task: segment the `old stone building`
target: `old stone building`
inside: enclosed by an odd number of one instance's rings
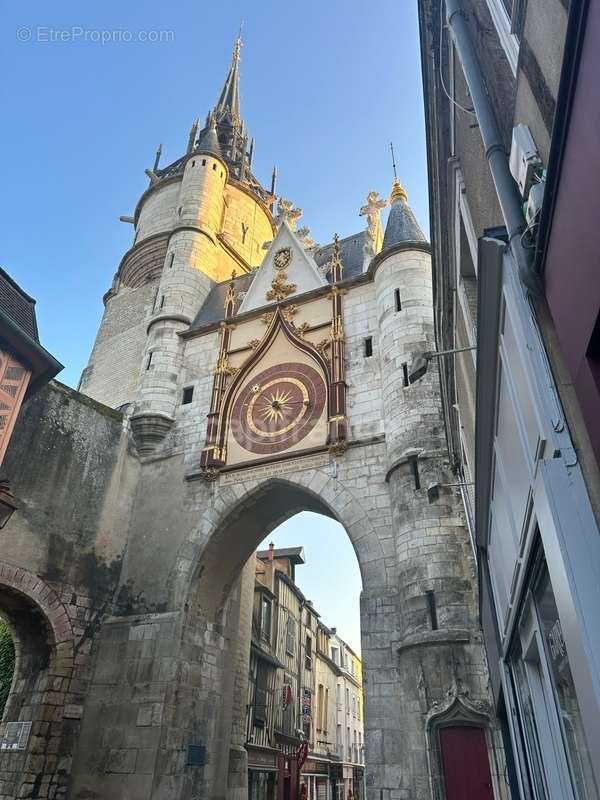
[[[418,354],[434,348],[430,248],[410,208],[405,190],[394,180],[385,231],[379,217],[386,203],[371,191],[361,212],[367,228],[319,247],[296,224],[301,212],[263,186],[252,173],[252,145],[239,112],[239,42],[221,96],[202,129],[194,124],[185,154],[172,164],[147,170],[150,182],[129,219],[135,234],[104,299],[104,317],[78,393],[54,383],[26,404],[5,457],[20,509],[4,530],[0,579],[0,612],[12,616],[20,656],[3,724],[33,721],[11,752],[0,752],[0,797],[67,797],[76,800],[199,798],[241,800],[247,796],[248,756],[245,719],[257,544],[281,521],[304,509],[333,517],[345,527],[360,565],[366,786],[369,800],[442,799],[449,768],[481,781],[486,797],[507,797],[502,747],[493,712],[478,620],[473,552],[453,486],[435,369],[411,386],[407,371]],[[441,741],[454,742],[467,729],[472,746],[444,762]]]

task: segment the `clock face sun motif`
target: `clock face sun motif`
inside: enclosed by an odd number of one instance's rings
[[[233,436],[240,446],[253,453],[267,455],[281,452],[303,440],[314,428],[324,409],[327,394],[324,380],[316,369],[306,364],[285,363],[271,367],[256,375],[243,387],[233,405],[230,423]]]
[[[292,258],[292,252],[290,248],[282,248],[276,252],[273,260],[273,264],[276,270],[284,270],[288,267],[291,262]]]

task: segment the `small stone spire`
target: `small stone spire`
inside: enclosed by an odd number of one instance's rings
[[[223,157],[216,128],[215,116],[211,115],[208,124],[201,132],[195,149],[212,154],[222,159]]]

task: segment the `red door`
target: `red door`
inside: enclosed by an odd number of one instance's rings
[[[493,800],[493,792],[485,734],[482,728],[466,726],[443,727],[439,731],[444,776],[445,800]]]

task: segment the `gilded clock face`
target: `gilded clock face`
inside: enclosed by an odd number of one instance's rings
[[[323,411],[326,399],[326,387],[323,379],[317,370],[308,365],[299,363],[287,363],[273,366],[252,377],[239,394],[233,406],[231,418],[231,430],[236,441],[247,450],[257,454],[266,455],[281,452],[304,439],[313,430]]]

